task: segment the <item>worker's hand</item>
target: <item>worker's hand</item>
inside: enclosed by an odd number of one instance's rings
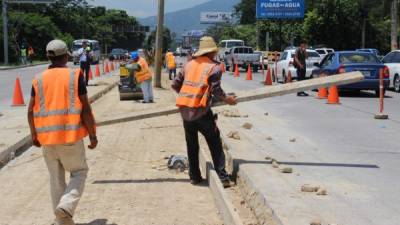
[[[226,103],[230,105],[235,105],[237,104],[236,97],[237,96],[233,96],[229,95],[224,99],[225,103]]]
[[[89,137],[90,139],[90,145],[88,145],[88,148],[91,149],[95,149],[98,143],[97,137],[95,136],[93,137]]]
[[[36,134],[32,134],[32,141],[33,145],[39,148],[41,147],[41,146],[40,142],[39,142]]]

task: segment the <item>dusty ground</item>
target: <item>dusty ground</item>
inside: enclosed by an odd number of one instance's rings
[[[84,195],[75,216],[76,224],[105,225],[135,225],[158,224],[167,225],[207,224],[214,225],[222,224],[209,189],[205,186],[192,186],[189,182],[187,174],[179,173],[165,169],[166,161],[164,157],[173,154],[185,154],[185,143],[180,119],[178,115],[172,117],[155,119],[144,121],[120,124],[101,128],[97,131],[100,142],[99,148],[93,151],[86,151],[90,170]],[[0,171],[0,180],[1,186],[0,225],[42,225],[51,223],[52,217],[48,186],[48,174],[39,149],[33,148]],[[162,123],[166,128],[150,129]]]
[[[169,116],[103,127],[98,128],[99,147],[93,151],[87,151],[88,164],[90,168],[86,189],[75,216],[76,223],[82,225],[145,225],[149,224],[172,225],[203,225],[218,225],[222,223],[212,196],[206,184],[199,186],[194,186],[189,183],[188,174],[167,170],[165,157],[174,154],[185,154],[186,150],[180,115]],[[32,148],[0,170],[0,197],[0,225],[37,225],[50,224],[53,220],[49,195],[48,174],[40,149]],[[147,105],[131,101],[119,103],[118,94],[115,88],[111,93],[95,103],[93,107],[97,118],[102,118],[118,111],[131,110],[144,110],[148,107],[154,108],[173,103],[174,98],[171,92],[164,90],[157,90],[156,99],[158,103]]]

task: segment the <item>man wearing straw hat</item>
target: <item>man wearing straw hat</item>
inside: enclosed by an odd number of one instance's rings
[[[198,132],[200,132],[205,138],[209,147],[215,169],[224,186],[229,188],[230,184],[229,177],[225,169],[225,157],[220,136],[220,132],[216,123],[216,118],[211,110],[212,98],[220,99],[230,105],[236,105],[236,97],[226,95],[221,86],[221,78],[222,74],[220,65],[214,59],[218,51],[217,46],[212,37],[203,37],[200,41],[200,45],[199,49],[193,56],[194,58],[186,64],[180,73],[176,77],[173,82],[172,87],[178,94],[176,105],[179,107],[182,116],[187,146],[187,151],[189,162],[189,175],[192,184],[197,184],[201,182],[202,178],[199,166],[199,149]]]

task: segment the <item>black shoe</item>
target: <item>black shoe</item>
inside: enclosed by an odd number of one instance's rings
[[[190,182],[192,185],[196,185],[202,182],[204,180],[201,178],[197,178],[199,179],[191,179]]]
[[[230,180],[223,180],[221,181],[224,188],[230,188],[232,186]]]
[[[310,95],[308,94],[304,92],[303,91],[303,96],[307,97],[308,96]]]
[[[149,103],[154,103],[154,101],[152,100],[150,100]]]
[[[146,104],[150,102],[142,101],[143,104]]]

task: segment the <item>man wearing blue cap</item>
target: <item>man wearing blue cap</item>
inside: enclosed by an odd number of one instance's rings
[[[148,64],[144,58],[140,57],[138,52],[136,51],[135,51],[131,53],[131,57],[132,61],[138,65],[138,68],[134,70],[136,71],[135,76],[136,80],[141,86],[141,87],[143,94],[143,99],[144,97],[143,103],[154,103],[154,99],[152,85],[152,74],[150,69],[149,68]]]

